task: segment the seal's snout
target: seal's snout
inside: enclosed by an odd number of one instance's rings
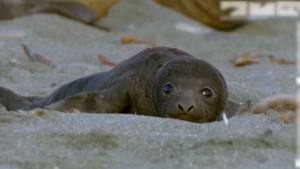
[[[179,103],[178,102],[177,107],[181,113],[187,114],[192,113],[195,107],[196,106],[192,103]]]
[[[173,108],[178,109],[175,111],[179,114],[183,114],[188,115],[193,114],[195,110],[197,105],[195,101],[196,100],[195,97],[194,93],[190,91],[184,91],[186,92],[182,92],[178,95],[177,100],[174,105],[175,106],[177,106]]]

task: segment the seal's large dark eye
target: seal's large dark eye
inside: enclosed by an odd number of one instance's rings
[[[201,90],[201,95],[202,95],[207,98],[211,98],[213,96],[213,92],[209,89],[207,88],[205,88]]]
[[[164,95],[168,95],[172,93],[174,91],[174,87],[170,84],[166,84],[163,89],[163,93]]]

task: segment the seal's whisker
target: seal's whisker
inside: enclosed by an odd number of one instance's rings
[[[223,112],[222,114],[222,118],[226,126],[227,127],[228,127],[228,123],[229,125],[228,120],[226,114],[226,112]]]

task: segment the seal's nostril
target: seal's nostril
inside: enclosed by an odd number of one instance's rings
[[[192,111],[194,109],[194,105],[192,106],[188,109],[188,112]]]
[[[178,108],[182,111],[184,111],[182,106],[179,104],[178,103]]]

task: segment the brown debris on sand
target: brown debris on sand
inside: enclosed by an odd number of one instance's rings
[[[262,55],[264,54],[256,55],[254,56],[249,53],[247,53],[245,54],[240,56],[232,59],[230,59],[230,63],[231,62],[237,67],[243,66],[251,64],[255,64],[260,63],[260,61],[259,57],[268,57],[271,63],[275,64],[284,65],[293,65],[297,63],[294,61],[290,61],[283,59],[279,59],[275,57],[275,56],[271,54],[272,55]]]
[[[256,114],[260,114],[265,113],[269,110],[274,110],[278,112],[282,113],[280,117],[279,116],[279,120],[286,124],[294,123],[296,119],[296,112],[297,106],[296,97],[292,95],[279,95],[272,98],[267,99],[257,104],[253,110],[253,113]]]
[[[276,64],[292,64],[292,65],[297,63],[294,61],[288,61],[284,59],[279,59],[272,55],[269,55],[270,62]]]
[[[289,113],[285,113],[280,116],[279,119],[281,121],[285,124],[290,124],[295,123],[296,119],[296,113],[294,112],[287,112]]]
[[[111,61],[106,57],[101,54],[100,55],[99,53],[98,58],[103,64],[111,66],[117,66],[118,64],[112,61]]]
[[[56,70],[61,70],[61,68],[55,64],[50,60],[46,58],[40,54],[35,53],[31,50],[24,44],[21,44],[22,47],[25,53],[29,58],[31,61],[43,64],[52,68]]]
[[[260,59],[256,57],[251,55],[252,54],[247,53],[245,54],[240,56],[236,58],[230,60],[230,63],[231,61],[234,65],[234,66],[238,67],[245,66],[251,64],[256,64],[260,63]]]
[[[284,112],[282,111],[290,110],[295,111],[297,107],[296,100],[295,96],[291,95],[281,95],[271,98],[267,99],[264,101],[257,104],[253,112],[255,114],[265,113],[268,109],[273,109],[279,112]]]
[[[121,41],[122,44],[127,44],[132,43],[143,44],[153,47],[157,45],[153,43],[152,42],[140,40],[134,37],[123,37]]]

